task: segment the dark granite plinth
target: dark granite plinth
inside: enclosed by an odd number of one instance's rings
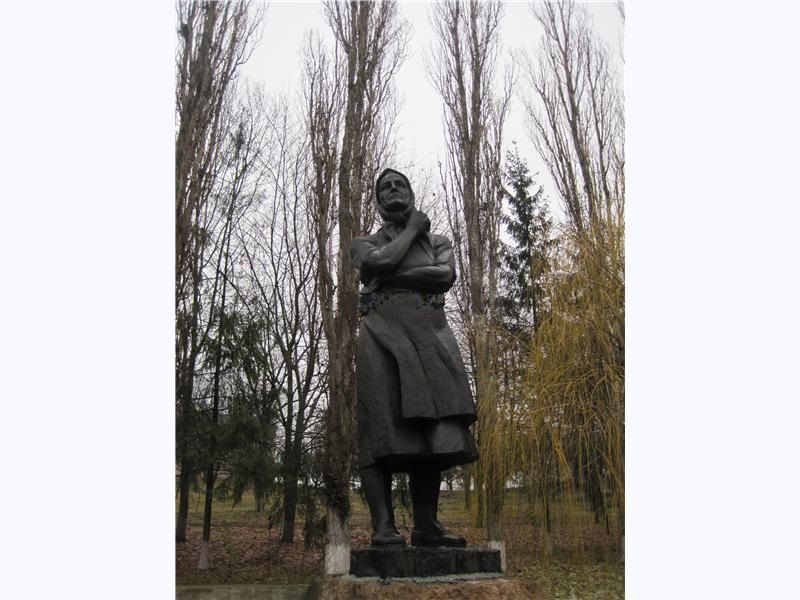
[[[501,573],[500,551],[484,548],[412,547],[374,547],[351,551],[351,559],[350,574],[359,577],[428,577],[484,573]]]

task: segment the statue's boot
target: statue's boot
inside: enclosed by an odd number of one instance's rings
[[[373,546],[405,545],[405,540],[396,529],[391,498],[391,473],[374,466],[361,469],[361,480],[369,508],[373,530],[371,542]]]
[[[437,518],[438,510],[438,501],[441,482],[441,472],[437,470],[422,470],[409,473],[409,484],[414,516],[414,528],[412,532],[411,540],[412,546],[436,546],[465,547],[467,542],[464,538],[446,530]]]

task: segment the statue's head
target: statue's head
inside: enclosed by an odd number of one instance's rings
[[[405,224],[410,216],[414,208],[415,197],[408,178],[398,171],[388,168],[383,170],[377,179],[375,189],[377,210],[384,220],[400,224]]]

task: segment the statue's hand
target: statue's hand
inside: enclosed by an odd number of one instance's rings
[[[407,226],[414,229],[419,233],[431,230],[430,229],[430,220],[424,212],[415,209],[409,219]]]

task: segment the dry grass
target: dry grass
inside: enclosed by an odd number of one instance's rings
[[[612,599],[624,597],[624,574],[614,542],[601,525],[595,525],[590,512],[567,504],[558,506],[554,518],[552,538],[555,543],[555,553],[546,557],[542,547],[541,516],[527,501],[525,495],[515,491],[508,494],[504,519],[508,560],[507,576],[519,579],[523,587],[517,589],[536,590],[537,598],[557,600],[573,598]],[[295,544],[279,544],[280,523],[270,528],[267,515],[255,513],[253,499],[245,497],[244,502],[236,507],[215,503],[210,553],[211,569],[199,572],[197,564],[201,533],[202,504],[197,494],[191,504],[187,543],[176,546],[176,580],[178,585],[268,583],[280,584],[303,583],[318,579],[322,574],[322,547],[305,548],[302,539],[302,522],[298,528]],[[439,517],[450,529],[467,537],[469,545],[486,544],[486,529],[474,527],[474,516],[464,510],[463,491],[442,491]],[[355,548],[369,545],[369,518],[366,505],[354,496],[351,523],[351,539]],[[402,508],[397,511],[398,527],[409,538],[410,515]],[[455,588],[443,583],[440,598],[470,597],[445,595]],[[508,587],[505,596],[495,590],[497,597],[513,597]],[[425,587],[433,595],[435,588]],[[492,592],[486,591],[486,597],[491,597]],[[383,586],[384,592],[393,586]]]
[[[357,581],[345,579],[329,579],[321,587],[320,600],[402,600],[410,598],[417,600],[546,600],[550,597],[539,592],[530,580],[500,578],[488,580],[433,583],[402,582],[394,581],[388,584],[371,581]]]

